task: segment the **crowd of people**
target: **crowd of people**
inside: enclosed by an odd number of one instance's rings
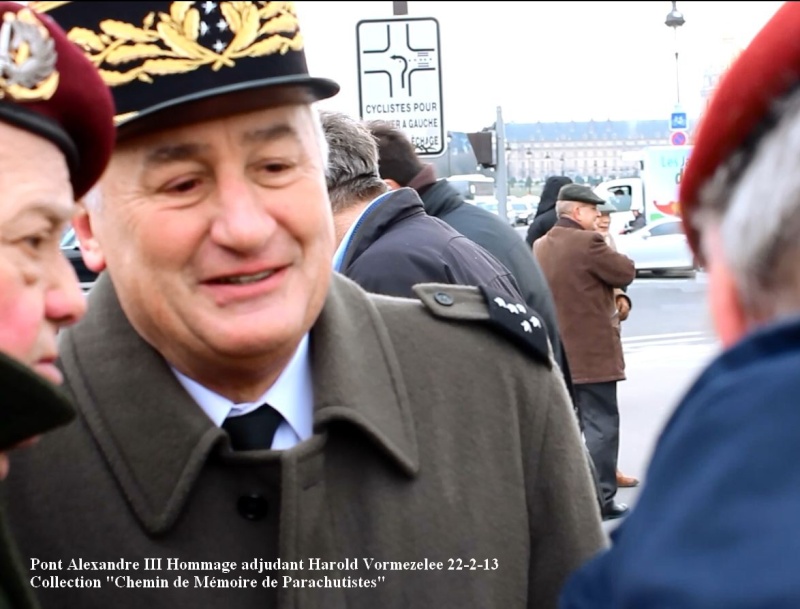
[[[19,609],[234,607],[504,607],[795,607],[800,601],[793,559],[800,542],[792,524],[800,502],[794,435],[800,347],[800,275],[797,271],[800,195],[794,155],[800,129],[800,5],[787,2],[731,67],[707,109],[681,183],[681,213],[691,246],[708,271],[710,307],[724,348],[681,401],[658,443],[638,503],[633,509],[616,501],[617,488],[639,484],[619,471],[618,383],[626,377],[620,330],[634,304],[627,292],[636,271],[607,233],[608,204],[590,189],[560,177],[548,180],[526,241],[498,217],[467,202],[417,156],[408,137],[394,126],[318,110],[317,103],[338,94],[338,83],[309,74],[293,3],[222,3],[220,11],[233,36],[226,50],[202,46],[199,8],[180,2],[0,3],[0,389],[0,477],[4,478],[0,531],[0,607]],[[100,275],[87,299],[59,247],[60,237],[71,222],[87,267]],[[92,585],[100,568],[133,583]],[[241,576],[252,562],[273,567],[259,580]],[[173,561],[182,561],[177,581],[158,582]],[[601,523],[624,517],[609,541]],[[122,72],[120,52],[140,67]],[[376,563],[392,572],[370,573]]]

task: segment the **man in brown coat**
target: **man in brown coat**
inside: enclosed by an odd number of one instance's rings
[[[87,265],[99,273],[84,321],[63,334],[61,366],[78,410],[77,424],[50,437],[12,468],[11,519],[46,607],[92,609],[448,607],[501,608],[554,607],[565,576],[604,545],[586,460],[563,380],[557,373],[541,321],[523,305],[470,287],[430,284],[418,288],[416,300],[371,295],[332,270],[334,231],[325,178],[325,145],[313,102],[336,94],[337,84],[308,75],[293,3],[226,3],[74,2],[48,4],[54,16],[109,78],[120,115],[116,148],[107,173],[75,221]],[[132,60],[122,67],[110,51],[123,51]]]
[[[619,518],[629,509],[614,500],[617,490],[616,478],[619,438],[619,416],[617,400],[617,382],[625,378],[622,348],[616,316],[615,289],[627,286],[635,277],[634,263],[627,257],[611,249],[594,227],[599,213],[596,207],[605,202],[585,186],[570,183],[560,190],[556,207],[559,218],[555,226],[543,237],[534,242],[534,252],[541,265],[553,292],[560,326],[578,400],[578,408],[587,445],[595,465],[602,493],[602,514],[605,519]]]

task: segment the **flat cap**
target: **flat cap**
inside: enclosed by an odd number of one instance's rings
[[[87,60],[79,48],[69,41],[65,33],[52,19],[18,3],[0,1],[0,121],[31,132],[52,142],[60,149],[66,158],[75,198],[83,196],[101,176],[107,165],[114,145],[114,108],[111,94],[91,62]]]
[[[769,121],[774,102],[796,89],[800,81],[800,2],[786,2],[737,58],[721,79],[698,126],[693,151],[687,162],[680,186],[680,209],[689,243],[694,251],[698,254],[699,236],[691,221],[698,207],[701,190],[717,169],[737,151],[753,152],[760,140],[771,127]]]
[[[597,206],[597,211],[602,214],[609,214],[618,210],[615,205],[608,201],[604,201]]]
[[[98,69],[111,89],[117,109],[117,138],[123,139],[146,133],[287,103],[285,95],[295,95],[291,100],[315,101],[334,96],[340,89],[335,81],[309,76],[304,50],[304,42],[293,2],[75,1],[71,2],[35,2],[31,4],[52,15]],[[291,86],[291,91],[275,92],[276,87]]]
[[[592,189],[588,186],[573,183],[562,186],[558,194],[557,200],[562,201],[573,201],[597,205],[605,204],[605,200],[596,195]]]

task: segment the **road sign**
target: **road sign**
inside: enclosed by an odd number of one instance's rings
[[[383,120],[391,123],[408,135],[420,156],[437,156],[444,153],[447,143],[443,120],[439,24],[435,18],[403,18],[383,20],[362,20],[356,25],[357,35],[360,117],[365,120]]]
[[[686,132],[682,131],[674,131],[670,137],[670,143],[675,146],[683,146],[687,144],[687,137]]]
[[[670,130],[685,130],[688,125],[687,120],[687,116],[685,112],[672,112],[670,120]]]

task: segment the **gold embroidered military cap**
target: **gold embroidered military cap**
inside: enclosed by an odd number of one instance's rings
[[[111,87],[117,111],[118,139],[154,130],[276,105],[286,100],[286,86],[309,102],[332,97],[340,88],[334,81],[309,76],[297,15],[292,2],[215,2],[207,1],[151,2],[146,1],[114,2],[31,2],[32,7],[53,17],[98,69],[105,83]]]

